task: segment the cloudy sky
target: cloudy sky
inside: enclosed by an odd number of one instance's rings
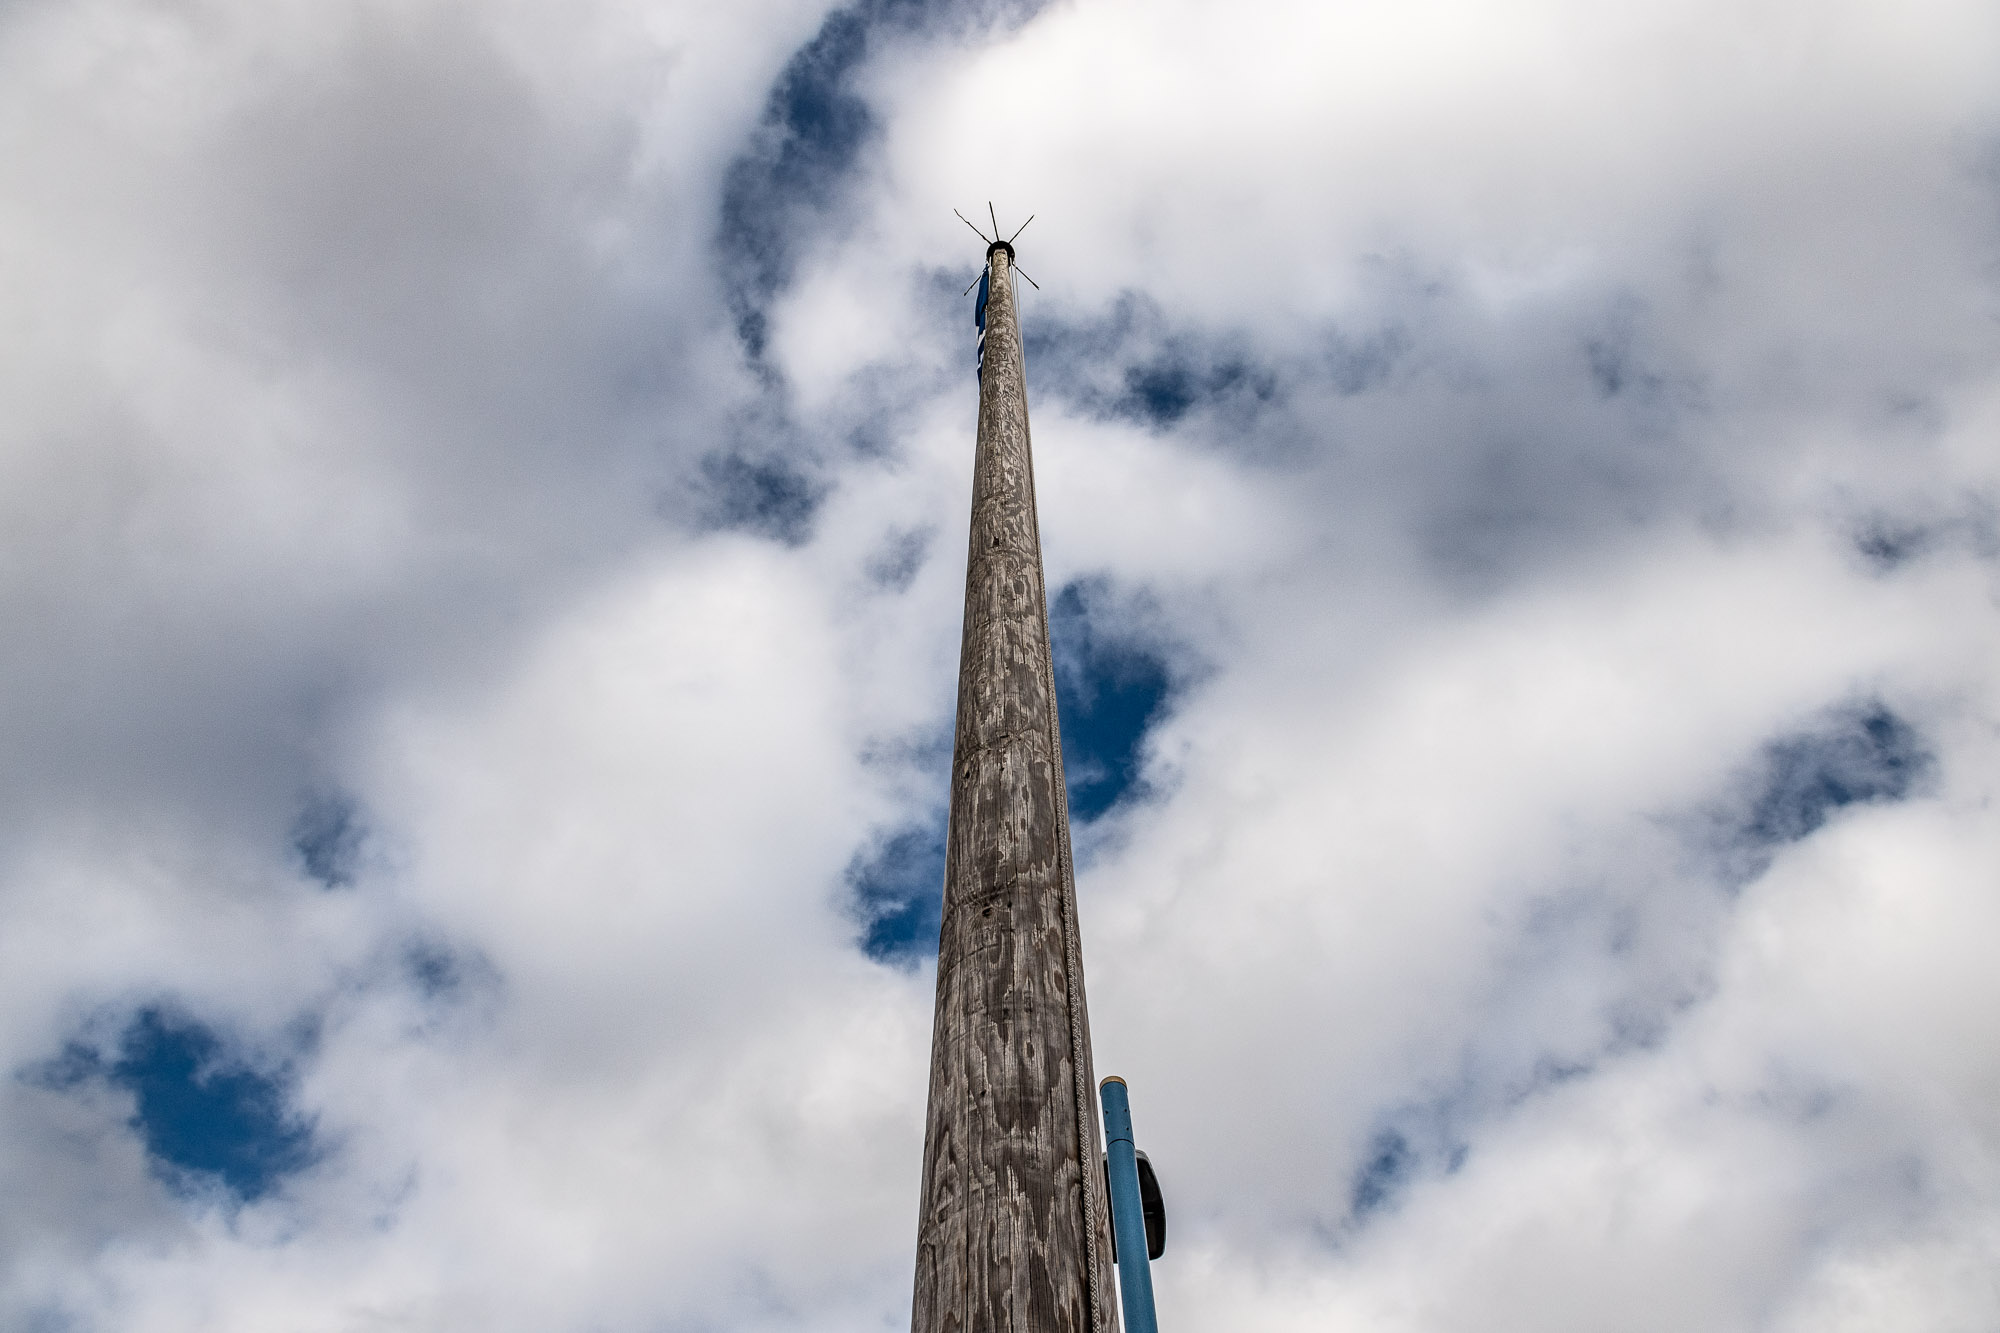
[[[0,1326],[34,1333],[899,1330],[908,1321],[976,385],[968,285],[983,252],[951,210],[1022,222],[1023,316],[1099,1072],[1125,1074],[1174,1219],[1155,1283],[1169,1330],[1811,1333],[2000,1329],[2000,10],[1980,0],[1049,0],[482,0],[7,0],[0,32]]]

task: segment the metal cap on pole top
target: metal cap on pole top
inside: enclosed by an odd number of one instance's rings
[[[1004,251],[1008,257],[1010,267],[1039,292],[1039,284],[1019,268],[1012,243],[1037,216],[1033,214],[1011,235],[1002,240],[993,205],[989,200],[989,214],[993,219],[994,236],[990,237],[955,208],[954,213],[988,245],[986,257],[989,266],[995,253]],[[967,292],[978,282],[976,278],[973,283],[968,285]]]

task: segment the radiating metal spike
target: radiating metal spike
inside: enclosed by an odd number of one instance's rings
[[[990,245],[994,243],[979,229],[967,219],[964,218],[963,214],[954,208],[954,214],[978,235],[982,241]]]
[[[997,221],[997,215],[994,211],[992,201],[989,201],[989,214],[992,219],[994,227],[994,233],[996,240],[1000,233]]]
[[[1014,239],[1018,237],[1034,219],[1035,215],[1031,214],[1030,218],[1011,236],[1007,239],[1010,246]]]

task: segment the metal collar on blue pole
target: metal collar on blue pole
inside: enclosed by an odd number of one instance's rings
[[[1107,1168],[1117,1262],[1126,1333],[1157,1333],[1146,1231],[1127,1088],[1123,1079],[1113,1075],[1104,1079],[1100,1087],[1107,1145]]]

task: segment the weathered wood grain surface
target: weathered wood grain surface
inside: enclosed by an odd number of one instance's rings
[[[1070,848],[1020,341],[1007,251],[990,255],[990,291],[981,388],[912,1333],[1115,1333],[1117,1322]]]

